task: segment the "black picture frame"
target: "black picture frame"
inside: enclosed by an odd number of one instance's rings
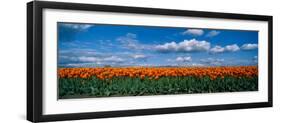
[[[118,6],[100,5],[86,4],[74,3],[52,2],[38,1],[35,1],[27,3],[27,120],[34,122],[57,121],[69,120],[90,119],[96,118],[119,117],[127,116],[146,115],[164,114],[175,113],[193,112],[206,111],[221,110],[238,109],[253,108],[264,107],[272,107],[273,105],[272,85],[273,81],[272,67],[273,63],[272,61],[273,57],[272,49],[273,35],[273,16],[256,15],[240,14],[226,13],[208,12],[194,11],[178,10],[164,9],[148,8],[132,7]],[[198,106],[180,107],[166,108],[148,109],[130,110],[114,111],[83,113],[85,112],[69,114],[43,115],[43,99],[42,90],[43,86],[42,81],[42,75],[43,71],[42,62],[42,32],[43,28],[42,23],[43,14],[42,10],[46,8],[55,9],[78,10],[94,11],[109,12],[132,13],[144,14],[161,15],[183,16],[194,17],[219,18],[228,19],[250,20],[263,21],[268,22],[268,89],[268,101],[264,102],[233,104],[216,105]]]

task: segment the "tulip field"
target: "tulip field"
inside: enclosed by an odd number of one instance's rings
[[[121,68],[113,67],[81,68],[58,68],[58,75],[59,97],[61,99],[77,98],[98,97],[134,96],[151,95],[181,94],[206,93],[227,92],[258,91],[258,70],[257,66],[234,66],[232,67],[119,67]]]

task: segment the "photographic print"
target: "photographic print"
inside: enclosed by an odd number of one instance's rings
[[[116,117],[207,111],[269,107],[273,107],[273,69],[273,17],[269,15],[258,15],[201,11],[166,9],[125,6],[101,5],[91,3],[76,3],[41,1],[31,1],[27,5],[27,120],[34,122],[43,122],[88,119]]]
[[[157,95],[184,94],[231,92],[258,91],[258,31],[240,30],[227,30],[200,28],[166,27],[127,25],[97,24],[81,23],[73,23],[57,22],[58,36],[58,99],[84,98],[111,97]]]

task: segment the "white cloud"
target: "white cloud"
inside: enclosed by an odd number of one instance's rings
[[[125,60],[121,58],[116,56],[104,57],[92,57],[83,56],[79,57],[75,57],[78,59],[75,61],[83,62],[87,62],[100,63],[109,62],[113,62],[117,63],[124,62]]]
[[[199,63],[192,63],[188,65],[190,66],[194,66],[201,67],[206,66],[206,65]]]
[[[195,39],[190,39],[192,40],[184,40],[184,41],[179,43],[178,46],[178,50],[180,51],[184,51],[188,52],[193,51],[204,51],[209,50],[210,46],[210,43],[206,41],[199,41]]]
[[[129,52],[114,52],[110,53],[104,52],[96,52],[95,50],[87,49],[72,49],[70,50],[63,50],[59,51],[59,64],[61,65],[72,64],[76,64],[80,63],[82,64],[86,63],[90,63],[93,65],[101,65],[99,66],[105,65],[120,66],[127,65],[131,64],[130,61],[137,60],[145,60],[151,56],[147,56],[144,54],[140,54],[134,55],[133,53]]]
[[[116,56],[111,56],[109,57],[108,57],[101,59],[101,61],[110,62],[122,62],[125,60],[121,58]]]
[[[189,57],[177,57],[176,60],[178,62],[188,62],[192,61],[192,59],[189,55]]]
[[[97,62],[101,60],[96,57],[89,57],[83,56],[81,57],[76,58],[79,60],[77,61],[86,62]]]
[[[74,57],[79,57],[83,56],[90,57],[98,57],[105,56],[105,53],[97,52],[96,50],[90,49],[86,49],[72,48],[73,49],[64,50],[60,50],[59,52],[59,56],[63,56]]]
[[[171,43],[166,43],[162,45],[156,45],[155,48],[157,51],[164,52],[177,51],[178,45],[178,44],[174,42],[169,42]]]
[[[137,37],[137,35],[132,33],[128,33],[124,36],[118,37],[116,40],[120,42],[122,44],[123,48],[130,49],[139,50],[150,49],[152,46],[144,44],[138,43],[140,42],[136,39]]]
[[[155,46],[155,50],[161,52],[191,52],[208,51],[210,49],[210,45],[211,45],[209,42],[205,41],[199,41],[195,39],[190,39],[192,40],[185,40],[181,42],[177,43],[174,42],[166,43],[162,45],[157,45]]]
[[[200,36],[204,34],[204,31],[201,29],[188,29],[181,34],[185,35],[188,34],[189,35],[196,36]]]
[[[207,37],[213,37],[218,35],[219,33],[220,35],[220,32],[215,30],[213,30],[209,32],[208,33],[206,36]]]
[[[224,47],[217,45],[209,50],[209,53],[214,54],[226,52],[235,52],[240,50],[239,46],[236,44],[231,44],[233,45],[228,45]]]
[[[220,46],[216,45],[216,46],[210,49],[210,53],[214,54],[219,53],[223,53],[225,50],[226,49]]]
[[[63,66],[72,67],[95,67],[98,65],[91,63],[68,63],[70,64],[66,64]]]
[[[225,46],[225,51],[231,52],[235,52],[240,50],[239,46],[236,44],[231,44],[233,45],[229,45]]]
[[[124,48],[133,49],[138,49],[139,48],[137,44],[138,44],[138,40],[136,40],[136,34],[130,33],[128,33],[124,36],[118,37],[117,40],[118,41],[122,44]]]
[[[136,54],[131,56],[135,59],[146,59],[148,56],[141,54]]]
[[[81,31],[87,30],[91,27],[95,25],[85,24],[78,24],[72,23],[74,24],[68,23],[64,23],[66,24],[62,24],[62,26],[69,28],[75,29]]]
[[[243,44],[241,47],[242,50],[253,50],[258,48],[258,44]]]

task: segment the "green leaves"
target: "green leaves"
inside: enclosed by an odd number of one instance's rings
[[[161,77],[157,80],[151,80],[147,77],[143,79],[138,78],[120,77],[116,77],[109,80],[101,80],[94,77],[88,79],[76,78],[59,78],[59,99],[73,98],[96,97],[124,96],[131,96],[152,95],[175,94],[181,94],[204,93],[227,92],[254,91],[258,91],[258,77],[247,78],[245,77],[240,78],[230,77],[219,78],[212,80],[208,77],[204,77],[200,78],[196,77]]]

